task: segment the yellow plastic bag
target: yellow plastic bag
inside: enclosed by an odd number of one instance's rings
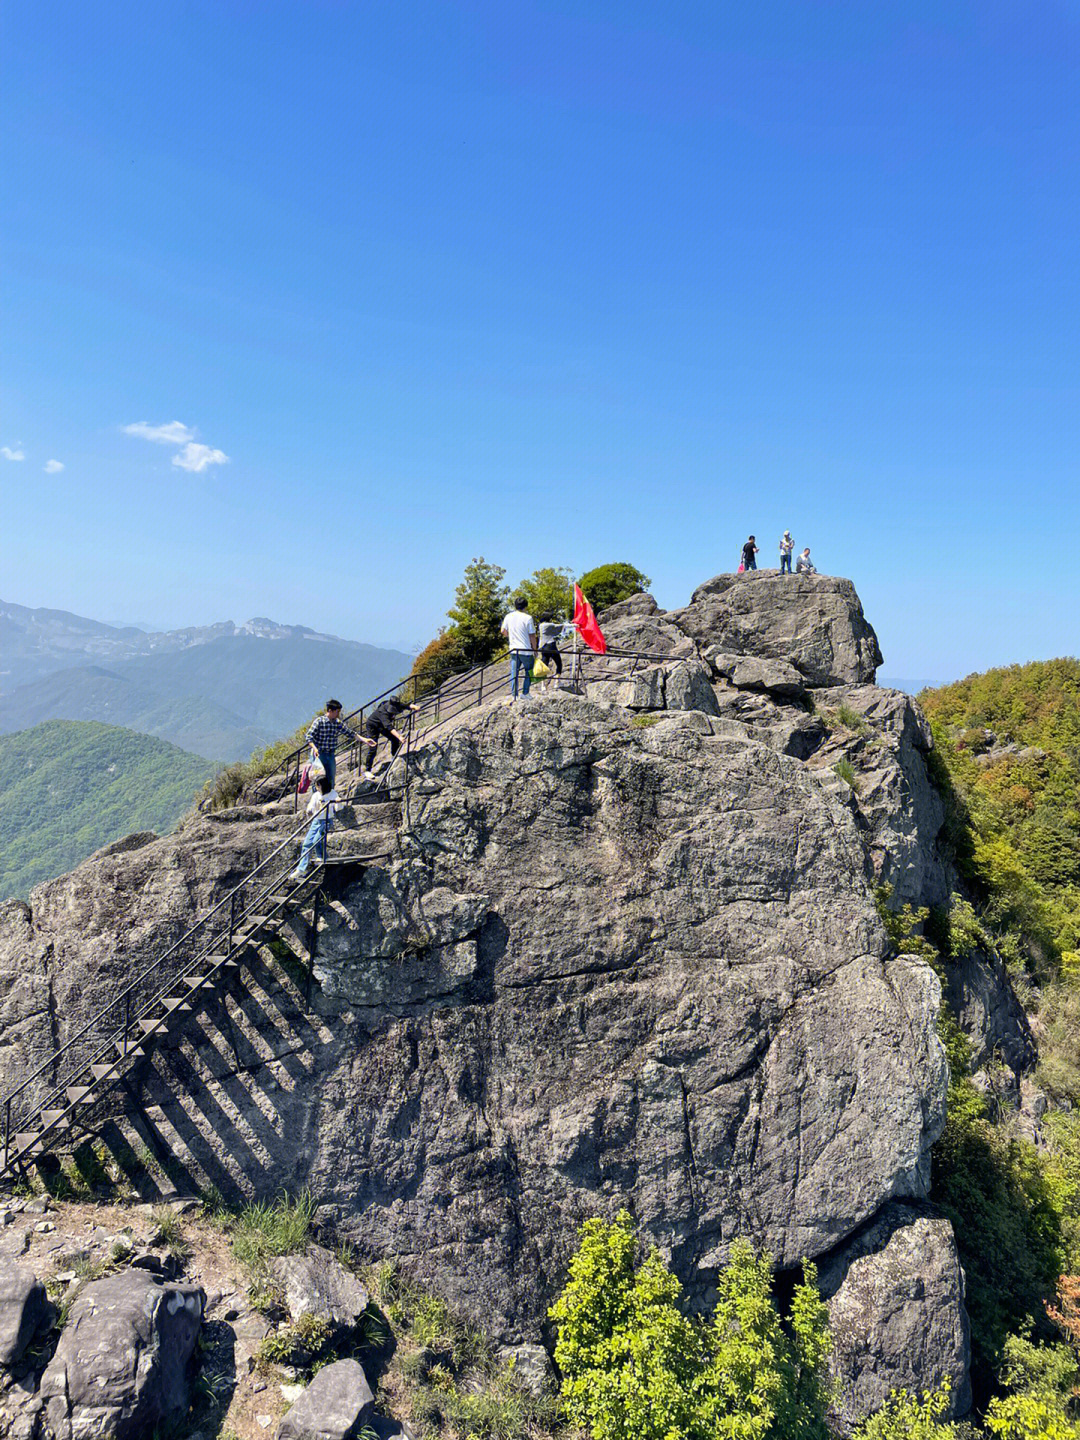
[[[534,661],[532,668],[532,681],[549,678],[552,672],[548,666],[541,658],[537,657]]]

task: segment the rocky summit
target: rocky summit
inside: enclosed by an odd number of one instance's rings
[[[837,1362],[866,1409],[891,1387],[951,1381],[957,1405],[966,1404],[967,1335],[962,1276],[948,1222],[927,1209],[930,1149],[943,1127],[948,1066],[936,1030],[940,983],[923,959],[892,950],[875,902],[937,904],[950,893],[949,867],[938,842],[945,812],[927,767],[931,732],[913,699],[874,686],[879,646],[849,580],[762,572],[709,580],[683,609],[665,612],[641,594],[601,616],[612,654],[580,687],[479,705],[420,741],[403,798],[347,812],[332,876],[308,920],[267,945],[221,1000],[207,1001],[149,1050],[96,1116],[107,1141],[150,1144],[191,1185],[264,1196],[308,1185],[363,1255],[394,1258],[508,1345],[541,1339],[582,1219],[628,1207],[702,1306],[736,1236],[768,1248],[781,1271],[817,1258],[843,1339]],[[191,817],[172,837],[134,836],[3,909],[0,925],[0,1084],[9,1089],[101,1007],[138,965],[165,948],[296,826],[291,802],[260,804],[254,792],[233,810]],[[971,956],[960,1007],[976,1047],[1026,1043],[1023,1017],[988,959]],[[911,1335],[932,1332],[948,1342],[916,1346]]]

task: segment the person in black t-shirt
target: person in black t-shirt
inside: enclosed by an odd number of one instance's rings
[[[367,718],[363,727],[363,733],[373,744],[365,753],[363,778],[372,779],[372,770],[379,739],[386,737],[389,741],[391,758],[396,755],[405,738],[396,727],[397,718],[406,711],[416,711],[419,707],[407,703],[394,695],[381,702]]]
[[[758,548],[755,542],[755,537],[751,534],[742,547],[742,564],[745,571],[757,569],[755,557],[758,552]]]

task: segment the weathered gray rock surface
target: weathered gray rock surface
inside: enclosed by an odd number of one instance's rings
[[[14,1367],[36,1335],[49,1324],[52,1314],[52,1306],[48,1300],[44,1286],[30,1268],[3,1260],[0,1264],[0,1371]]]
[[[362,1367],[356,1360],[347,1359],[334,1362],[319,1371],[282,1420],[277,1432],[277,1440],[344,1440],[355,1435],[368,1422],[374,1407],[373,1396]]]
[[[202,1320],[206,1296],[200,1288],[158,1282],[145,1270],[129,1269],[88,1284],[75,1299],[57,1349],[42,1378],[40,1393],[50,1430],[57,1440],[101,1440],[105,1435],[120,1440],[144,1440],[158,1423],[179,1419],[188,1408],[188,1368]]]
[[[851,580],[821,575],[785,576],[778,572],[762,571],[739,575],[720,575],[698,587],[686,609],[670,612],[668,618],[700,645],[715,645],[722,651],[790,662],[811,686],[873,682],[882,657],[875,633],[865,617]]]
[[[337,842],[392,858],[337,874],[318,916],[313,975],[306,975],[307,932],[264,950],[224,1002],[203,997],[177,1035],[157,1043],[137,1073],[141,1106],[118,1117],[133,1136],[173,1152],[191,1184],[264,1195],[309,1184],[364,1254],[396,1257],[505,1344],[536,1340],[583,1218],[629,1205],[702,1303],[735,1236],[769,1246],[782,1266],[832,1252],[894,1200],[926,1195],[930,1148],[942,1127],[947,1070],[935,1027],[940,985],[924,962],[892,954],[874,904],[873,885],[892,884],[897,902],[929,903],[949,881],[937,844],[942,812],[925,767],[929,735],[913,701],[871,686],[878,646],[848,581],[758,575],[709,581],[685,610],[666,614],[637,596],[607,621],[609,642],[648,650],[649,663],[612,657],[607,681],[474,711],[418,747],[407,812],[362,811]],[[0,915],[0,1077],[19,1075],[76,1027],[148,953],[159,953],[294,827],[292,808],[250,806],[194,819],[178,834],[87,864]],[[842,703],[864,719],[853,731],[826,719]],[[861,782],[853,790],[832,768],[849,755]]]
[[[314,1244],[309,1246],[306,1253],[276,1257],[268,1263],[271,1273],[284,1289],[286,1308],[294,1321],[306,1313],[341,1327],[354,1327],[368,1305],[370,1296],[364,1286],[329,1250]]]
[[[962,1028],[972,1045],[972,1068],[976,1069],[997,1057],[1018,1075],[1033,1069],[1038,1059],[1037,1047],[1025,1012],[1010,984],[1003,962],[997,954],[982,947],[976,947],[956,960],[948,969],[947,995]]]
[[[969,1325],[964,1305],[964,1279],[950,1222],[928,1207],[890,1203],[867,1228],[822,1267],[819,1277],[823,1296],[827,1299],[834,1345],[830,1366],[839,1386],[838,1417],[847,1432],[880,1407],[894,1389],[916,1392],[950,1382],[952,1416],[964,1416],[971,1406]]]

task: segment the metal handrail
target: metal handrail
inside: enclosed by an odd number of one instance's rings
[[[234,953],[233,932],[277,886],[281,877],[277,875],[251,899],[244,910],[238,914],[235,905],[240,892],[271,864],[313,822],[306,816],[304,822],[293,830],[231,890],[206,912],[180,937],[92,1016],[85,1025],[54,1051],[14,1089],[0,1098],[4,1111],[5,1167],[12,1134],[11,1112],[15,1101],[38,1079],[90,1033],[110,1011],[122,1008],[125,1020],[109,1031],[96,1051],[75,1068],[29,1111],[20,1124],[25,1125],[44,1110],[107,1052],[118,1038],[126,1038],[131,1028],[165,997],[169,989],[185,978],[198,963],[204,962],[216,937],[211,936],[204,946],[133,1012],[131,1001],[135,991],[228,905],[231,911],[225,958]],[[272,915],[289,902],[287,898],[274,908]],[[290,900],[302,887],[297,885],[291,893]]]
[[[426,695],[414,702],[421,712],[433,708],[441,721],[444,700],[450,698],[471,680],[479,677],[479,697],[476,703],[482,703],[483,677],[486,672],[505,661],[505,653],[490,660],[449,676]],[[294,766],[299,778],[300,760],[310,749],[310,742],[305,741],[282,760],[266,780],[283,771],[282,797],[290,789],[290,774]],[[363,718],[364,713],[386,698],[396,694],[411,681],[415,681],[418,677],[410,675],[405,677],[359,706],[344,717],[346,723]],[[632,658],[636,660],[674,661],[685,657],[662,656],[633,651],[619,647],[612,647],[605,653],[614,658]],[[580,653],[582,659],[592,656],[594,652],[586,650]],[[345,747],[346,754],[357,747],[351,745]],[[598,679],[615,677],[594,676]]]

